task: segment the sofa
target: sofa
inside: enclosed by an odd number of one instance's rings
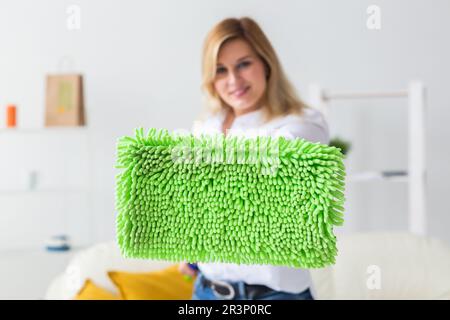
[[[316,299],[450,299],[450,250],[448,246],[439,240],[428,237],[419,236],[404,232],[374,232],[337,235],[338,254],[335,265],[326,268],[310,269],[313,281],[313,294]],[[111,270],[118,270],[132,272],[146,272],[163,269],[174,264],[173,262],[132,259],[123,258],[115,242],[103,242],[79,252],[74,256],[64,271],[51,282],[46,292],[45,299],[73,299],[82,286],[86,279],[90,279],[103,288],[114,293],[118,292],[106,273]]]

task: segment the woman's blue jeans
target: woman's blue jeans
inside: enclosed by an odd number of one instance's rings
[[[241,282],[233,282],[239,289],[235,296],[232,300],[314,300],[309,289],[306,290],[300,293],[291,293],[280,291],[273,291],[256,298],[257,299],[249,299],[245,291],[244,282],[240,281]],[[203,285],[200,279],[205,276],[200,272],[199,272],[195,281],[194,285],[194,289],[193,293],[192,300],[219,300],[220,298],[216,297],[212,289]]]

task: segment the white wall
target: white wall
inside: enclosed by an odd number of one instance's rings
[[[450,242],[450,217],[446,197],[450,175],[448,143],[450,128],[446,122],[450,117],[449,100],[450,58],[450,1],[403,0],[387,1],[345,0],[288,1],[246,0],[237,2],[199,0],[187,1],[112,1],[0,0],[0,107],[11,101],[19,106],[19,127],[42,127],[44,110],[44,78],[46,73],[58,71],[58,62],[65,54],[75,58],[76,69],[85,74],[87,117],[92,133],[91,142],[94,165],[91,180],[94,189],[92,219],[93,240],[114,239],[114,182],[115,142],[120,135],[132,134],[135,127],[189,128],[201,108],[200,77],[200,60],[202,41],[208,30],[223,17],[249,15],[259,22],[273,43],[290,78],[304,96],[308,82],[316,82],[337,90],[403,90],[411,79],[421,79],[429,88],[427,124],[428,205],[430,234]],[[353,140],[354,148],[349,160],[353,170],[390,168],[400,169],[406,166],[406,102],[386,100],[334,104],[332,132]],[[391,229],[404,229],[406,225],[406,186],[377,183],[373,185],[348,186],[349,197],[347,222],[344,231]],[[366,8],[371,4],[378,4],[382,11],[382,28],[377,32],[366,28]],[[36,207],[32,202],[18,204],[3,195],[0,199],[0,214],[15,212],[20,213]],[[71,31],[66,28],[66,9],[72,3],[81,7],[81,30]],[[14,219],[4,218],[1,223],[8,223],[7,232],[14,232]],[[0,144],[0,156],[11,151]],[[70,149],[70,145],[60,145],[61,150]],[[46,154],[44,140],[41,154]],[[42,224],[52,222],[43,218]],[[1,112],[0,125],[4,118]]]

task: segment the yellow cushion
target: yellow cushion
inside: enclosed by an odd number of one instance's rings
[[[112,271],[108,272],[109,277],[115,284],[121,293],[122,298],[126,300],[190,300],[193,292],[193,283],[195,279],[188,281],[178,269],[178,265],[174,265],[165,269],[146,273],[134,273],[118,271]]]
[[[75,298],[75,300],[120,300],[122,299],[118,296],[110,292],[109,291],[98,286],[89,279],[87,279]]]

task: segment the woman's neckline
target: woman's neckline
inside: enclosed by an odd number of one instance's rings
[[[237,122],[245,121],[245,119],[248,119],[260,117],[263,111],[264,106],[262,106],[257,109],[249,111],[245,113],[238,116],[235,115],[233,111],[228,110],[224,109],[222,112],[223,116],[222,117],[222,123],[221,121],[222,126],[221,131],[225,134],[226,134],[226,130],[224,130],[226,120],[231,121],[227,129],[231,129],[233,125]],[[232,120],[228,120],[230,116],[231,113],[232,115]]]

